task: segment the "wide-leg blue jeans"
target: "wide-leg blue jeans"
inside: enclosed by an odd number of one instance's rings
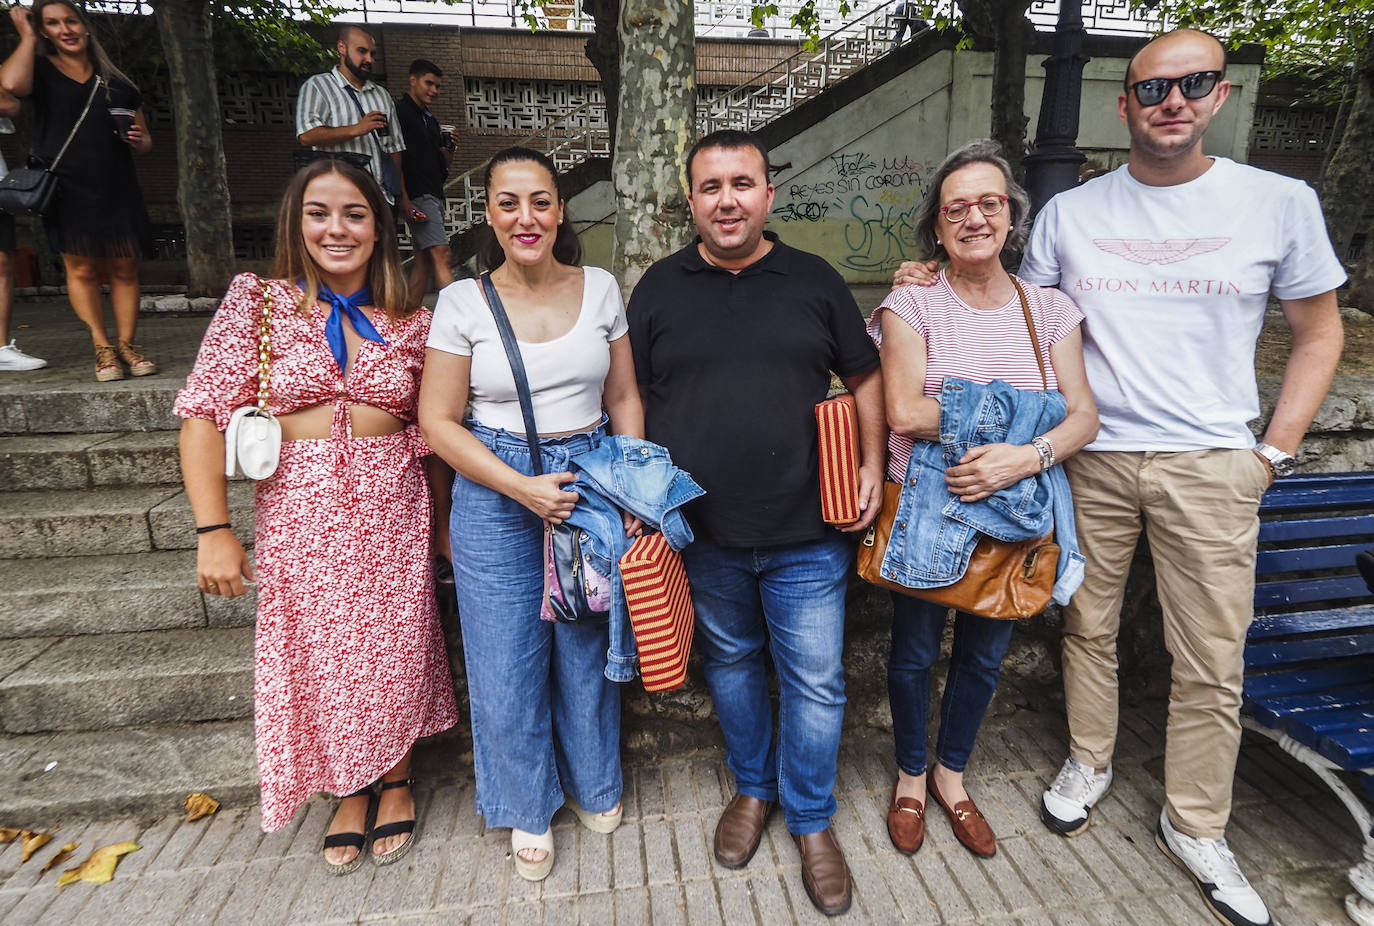
[[[541,621],[543,524],[533,513],[508,497],[458,476],[454,481],[451,537],[473,731],[477,810],[491,827],[511,827],[542,834],[568,794],[588,811],[607,812],[621,800],[622,782],[619,750],[620,696],[618,685],[604,677],[609,642],[607,625],[570,625]],[[470,430],[504,462],[525,474],[533,473],[525,437],[473,423]],[[565,471],[568,452],[594,446],[604,432],[598,431],[539,442],[545,472]]]
[[[927,745],[932,669],[938,660],[948,608],[903,594],[893,593],[893,625],[888,684],[897,765],[907,774],[916,776],[927,772]],[[995,620],[957,611],[950,665],[941,704],[936,759],[950,771],[964,772],[979,729],[1000,676],[1000,667],[1014,628],[1013,620]]]
[[[683,551],[696,614],[696,645],[704,655],[706,679],[725,738],[728,765],[736,777],[738,793],[764,800],[780,800],[789,831],[801,835],[826,829],[837,807],[833,792],[845,700],[842,658],[845,594],[854,554],[853,539],[837,533],[818,541],[770,547],[726,548],[699,539]],[[780,701],[776,743],[765,666],[765,645],[771,653],[779,683]]]

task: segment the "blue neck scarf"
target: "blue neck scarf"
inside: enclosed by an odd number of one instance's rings
[[[373,303],[373,298],[370,289],[366,286],[347,297],[338,296],[324,282],[320,280],[318,297],[331,303],[332,308],[325,326],[326,340],[342,374],[347,366],[347,349],[342,323],[343,315],[347,316],[355,331],[361,338],[385,344],[384,340],[359,307]]]

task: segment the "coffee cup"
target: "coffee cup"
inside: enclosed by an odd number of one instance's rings
[[[118,134],[120,138],[127,141],[130,129],[134,123],[136,115],[136,111],[132,109],[111,107],[108,111],[114,122]]]
[[[455,147],[456,139],[456,126],[452,124],[440,124],[439,126],[444,147],[449,148]]]

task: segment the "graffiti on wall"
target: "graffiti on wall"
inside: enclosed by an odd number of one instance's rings
[[[843,253],[838,259],[843,266],[857,271],[880,272],[895,270],[902,261],[915,258],[913,220],[932,168],[912,162],[909,156],[877,156],[863,150],[833,153],[824,166],[822,178],[810,183],[795,182],[779,186],[779,193],[785,193],[788,201],[775,206],[771,213],[772,219],[785,223],[843,222]]]

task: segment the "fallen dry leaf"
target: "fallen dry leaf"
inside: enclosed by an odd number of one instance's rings
[[[25,830],[21,834],[23,841],[23,849],[21,859],[21,864],[27,862],[32,854],[52,839],[52,834],[34,832]]]
[[[134,840],[121,843],[105,846],[95,850],[87,860],[78,866],[63,873],[58,881],[59,887],[80,880],[96,884],[108,883],[112,878],[120,856],[141,848]]]
[[[6,827],[0,827],[0,843],[7,843],[12,841],[19,836],[22,831],[18,828]]]
[[[219,808],[219,802],[205,793],[195,792],[188,795],[183,805],[187,813],[186,822],[191,822],[206,816],[214,814]]]
[[[79,847],[79,843],[68,843],[61,848],[58,853],[45,864],[39,874],[45,873],[56,866],[65,862],[71,858],[75,850]]]

